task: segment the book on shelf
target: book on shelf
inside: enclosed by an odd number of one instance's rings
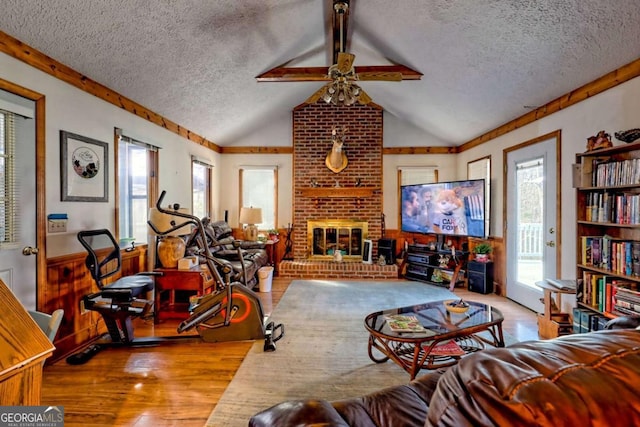
[[[385,319],[390,329],[394,332],[425,332],[426,330],[422,324],[419,321],[416,316],[412,315],[404,315],[399,314],[395,315],[386,315]]]
[[[437,344],[433,347],[429,353],[430,356],[462,356],[467,353],[452,339]],[[427,352],[429,348],[429,345],[422,345],[423,349]]]

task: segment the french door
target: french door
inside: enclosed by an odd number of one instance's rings
[[[519,145],[505,151],[506,174],[505,179],[505,199],[507,280],[506,293],[507,297],[537,312],[544,312],[544,307],[540,300],[542,293],[536,282],[549,278],[555,278],[558,265],[557,251],[560,240],[557,223],[559,208],[558,163],[559,131]]]

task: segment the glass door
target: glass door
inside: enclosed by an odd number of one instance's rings
[[[537,312],[544,312],[544,307],[540,300],[543,291],[534,284],[545,279],[556,277],[557,260],[556,255],[558,237],[556,228],[557,208],[557,164],[556,145],[557,139],[555,136],[507,152],[507,170],[505,184],[506,189],[507,283],[507,297]]]

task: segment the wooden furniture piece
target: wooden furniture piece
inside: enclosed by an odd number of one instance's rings
[[[274,275],[278,274],[277,273],[277,264],[276,255],[275,250],[276,252],[276,246],[280,239],[276,238],[277,239],[270,239],[265,242],[265,250],[267,251],[268,261],[268,265],[274,267]]]
[[[494,264],[490,261],[486,262],[469,261],[467,264],[467,271],[468,275],[467,279],[469,291],[485,294],[493,293]]]
[[[407,249],[405,277],[411,279],[422,281],[430,284],[447,287],[453,289],[455,286],[464,282],[462,278],[461,271],[465,270],[469,253],[466,251],[455,250],[455,252],[450,249],[442,250],[427,244],[409,244]]]
[[[188,302],[180,302],[176,300],[176,291],[188,291],[194,295],[201,296],[212,292],[215,288],[215,282],[212,274],[206,265],[202,264],[186,270],[160,268],[153,270],[162,274],[156,278],[155,285],[155,314],[154,318],[156,322],[163,319],[185,319],[189,316],[188,307]],[[164,293],[168,293],[166,300]]]
[[[576,289],[563,289],[552,285],[545,281],[540,281],[535,284],[542,289],[544,294],[543,299],[544,309],[544,313],[538,313],[538,331],[540,339],[548,339],[558,337],[558,336],[571,334],[573,330],[573,326],[570,315],[561,311],[562,303],[561,298],[562,294],[574,294]]]
[[[579,308],[587,309],[610,318],[623,314],[640,314],[640,309],[633,303],[625,304],[621,295],[613,299],[614,287],[624,287],[632,298],[640,296],[640,208],[640,141],[577,154],[574,177],[577,197],[576,212],[577,223],[576,278],[580,280],[577,291],[577,304]]]
[[[42,330],[17,299],[4,282],[0,280],[0,325],[0,406],[35,406],[40,404],[41,394],[43,365],[46,358],[50,356],[55,348]]]
[[[377,363],[383,363],[390,359],[408,372],[413,380],[421,369],[434,369],[454,365],[463,355],[437,355],[431,354],[436,346],[451,340],[455,341],[465,354],[484,349],[485,343],[497,347],[504,347],[504,339],[502,329],[503,315],[499,310],[489,305],[466,300],[470,307],[464,313],[453,313],[446,309],[442,300],[417,305],[374,312],[365,317],[365,327],[369,332],[368,351],[370,359]],[[415,316],[424,328],[423,332],[393,332],[388,324],[387,316],[406,315]],[[489,340],[476,334],[487,330],[493,339]],[[382,358],[374,353],[374,349],[382,354]]]

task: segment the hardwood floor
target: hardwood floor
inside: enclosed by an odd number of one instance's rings
[[[245,357],[254,342],[203,343],[196,337],[192,340],[145,348],[114,348],[103,351],[84,365],[69,365],[63,360],[44,367],[42,405],[64,406],[66,427],[81,426],[203,426],[205,422]],[[536,314],[520,305],[493,294],[485,295],[469,292],[464,289],[456,289],[456,293],[462,298],[492,304],[502,311],[505,318],[502,329],[521,341],[537,339]],[[176,328],[179,321],[166,321],[156,326],[150,321],[137,320],[135,324],[136,337],[176,335]],[[270,313],[285,292],[291,280],[274,278],[271,293],[259,293],[265,313]]]

